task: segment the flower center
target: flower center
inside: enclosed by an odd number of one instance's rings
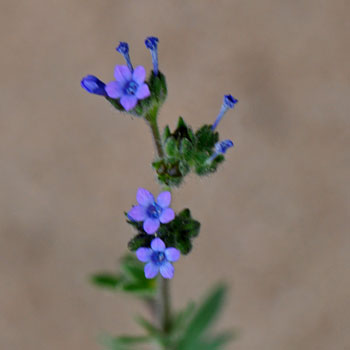
[[[164,252],[154,251],[151,257],[151,261],[155,264],[159,266],[160,265],[161,265],[165,262],[166,258]]]
[[[125,90],[124,88],[126,94],[129,95],[135,95],[136,92],[138,88],[138,84],[134,81],[133,80],[129,81],[125,86]]]
[[[159,218],[160,215],[162,211],[162,208],[156,203],[152,204],[147,208],[147,213],[148,217],[155,219]]]

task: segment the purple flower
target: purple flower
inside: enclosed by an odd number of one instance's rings
[[[81,85],[84,89],[90,93],[105,96],[106,94],[105,87],[105,83],[100,80],[95,76],[91,75],[86,75],[81,81]]]
[[[116,81],[109,82],[106,86],[105,89],[109,97],[119,99],[122,106],[128,111],[134,108],[138,100],[144,99],[150,95],[150,91],[146,83],[144,83],[145,78],[146,74],[145,68],[141,66],[136,67],[133,73],[126,65],[116,65],[114,73]]]
[[[156,202],[153,196],[150,192],[143,188],[139,188],[137,192],[136,198],[139,205],[132,207],[128,213],[128,217],[132,220],[140,222],[143,221],[143,227],[144,231],[148,234],[154,234],[158,229],[161,223],[165,224],[171,221],[175,218],[175,214],[173,209],[169,208],[171,201],[171,194],[169,191],[161,192],[158,196]]]
[[[164,278],[171,279],[174,274],[174,268],[171,263],[177,261],[180,256],[180,250],[171,247],[167,249],[164,243],[160,238],[154,238],[151,243],[151,248],[144,248],[144,247],[137,249],[136,254],[137,258],[142,262],[148,263],[144,266],[145,277],[148,279],[154,278],[159,272]]]
[[[158,75],[158,52],[157,50],[159,39],[155,37],[148,37],[147,39],[146,37],[145,43],[146,47],[150,50],[152,58],[153,68],[154,74],[157,75]]]
[[[223,140],[225,141],[217,142],[215,145],[215,151],[207,161],[207,163],[211,163],[218,155],[226,153],[228,149],[234,146],[233,142],[230,140]]]
[[[236,99],[231,95],[225,95],[224,98],[223,103],[221,107],[220,111],[211,129],[214,131],[217,126],[224,115],[228,109],[232,109],[237,102],[238,104],[238,100]]]
[[[129,47],[127,43],[125,42],[120,42],[119,46],[116,49],[117,52],[121,53],[124,57],[128,67],[131,72],[133,72],[133,67],[130,59],[129,52]]]

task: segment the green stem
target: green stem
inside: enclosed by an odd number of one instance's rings
[[[169,332],[171,324],[171,320],[170,297],[170,285],[169,280],[165,279],[161,276],[159,276],[158,279],[158,297],[157,295],[158,301],[158,313],[157,317],[161,328],[165,335]]]
[[[160,158],[164,158],[164,152],[161,138],[158,125],[157,120],[158,107],[155,107],[145,118],[149,125],[151,130],[155,145],[158,157]]]
[[[158,291],[156,304],[157,308],[156,313],[160,328],[166,334],[169,332],[171,324],[171,316],[170,293],[170,285],[169,280],[164,279],[162,276],[159,276],[157,281],[158,287]],[[165,155],[164,152],[161,138],[157,121],[158,106],[149,112],[149,113],[145,118],[149,125],[152,133],[157,154],[158,158],[164,158]]]

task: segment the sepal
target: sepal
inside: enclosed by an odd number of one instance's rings
[[[156,76],[152,70],[148,81],[148,85],[151,93],[151,98],[160,106],[165,102],[167,95],[167,87],[165,75],[163,74],[159,71],[157,75]]]

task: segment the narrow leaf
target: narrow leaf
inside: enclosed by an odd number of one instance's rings
[[[200,306],[194,315],[185,331],[179,347],[183,350],[186,349],[190,349],[192,344],[198,340],[202,335],[211,325],[216,318],[222,308],[226,292],[226,286],[220,285],[213,290]]]
[[[114,274],[108,273],[98,273],[92,276],[91,277],[91,282],[97,286],[102,288],[111,289],[115,289],[120,286],[122,280],[120,276]]]

